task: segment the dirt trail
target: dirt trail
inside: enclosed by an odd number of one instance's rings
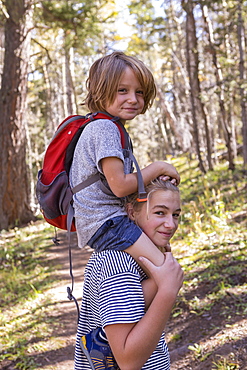
[[[58,236],[60,240],[60,244],[51,246],[48,252],[47,260],[59,267],[53,272],[57,280],[57,284],[50,290],[46,293],[52,296],[52,300],[54,321],[54,328],[51,336],[55,338],[56,342],[60,344],[60,348],[47,351],[36,356],[36,361],[40,364],[40,368],[48,370],[73,370],[73,365],[74,349],[77,324],[77,312],[76,305],[73,300],[71,302],[67,297],[67,286],[71,286],[71,280],[69,272],[69,260],[67,236],[65,232],[60,232]],[[74,286],[73,293],[80,306],[83,286],[83,275],[86,264],[91,254],[91,248],[86,248],[82,249],[78,248],[77,243],[76,235],[72,235],[72,258],[73,264]]]

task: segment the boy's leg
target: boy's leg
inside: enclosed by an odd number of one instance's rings
[[[164,252],[161,252],[149,238],[143,231],[141,235],[134,244],[126,249],[125,248],[125,252],[126,252],[132,256],[143,269],[147,274],[146,270],[139,260],[139,256],[143,256],[150,260],[151,262],[157,266],[161,266],[163,263],[165,258],[164,253],[166,251],[164,247]],[[170,249],[169,246],[168,249]]]

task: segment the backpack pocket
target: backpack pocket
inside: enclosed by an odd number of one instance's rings
[[[53,219],[61,215],[66,215],[68,211],[69,206],[72,200],[73,194],[70,187],[67,173],[64,171],[60,173],[56,176],[52,182],[46,185],[42,182],[42,177],[44,174],[41,169],[38,174],[38,179],[36,189],[36,193],[38,201],[41,207],[43,213],[45,217],[49,219]]]

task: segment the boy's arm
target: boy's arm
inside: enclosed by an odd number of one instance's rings
[[[141,369],[155,349],[158,343],[169,317],[177,295],[183,280],[183,271],[178,263],[171,253],[167,253],[164,264],[159,267],[154,266],[151,262],[144,259],[143,262],[152,276],[157,286],[157,292],[145,315],[136,323],[107,325],[105,328],[106,334],[111,348],[118,364],[121,370],[137,369]]]
[[[101,160],[101,164],[103,172],[110,187],[113,193],[118,197],[123,197],[133,193],[137,191],[138,185],[137,177],[136,173],[126,174],[124,172],[124,166],[122,160],[116,157],[106,157]],[[160,176],[168,176],[173,179],[176,179],[176,184],[178,185],[180,181],[180,177],[177,171],[174,166],[168,163],[160,161],[156,161],[143,169],[141,171],[144,183],[146,185],[156,178]]]

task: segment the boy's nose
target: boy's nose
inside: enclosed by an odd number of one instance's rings
[[[135,93],[133,92],[134,93],[129,93],[128,100],[129,102],[133,103],[137,102],[137,98]]]

